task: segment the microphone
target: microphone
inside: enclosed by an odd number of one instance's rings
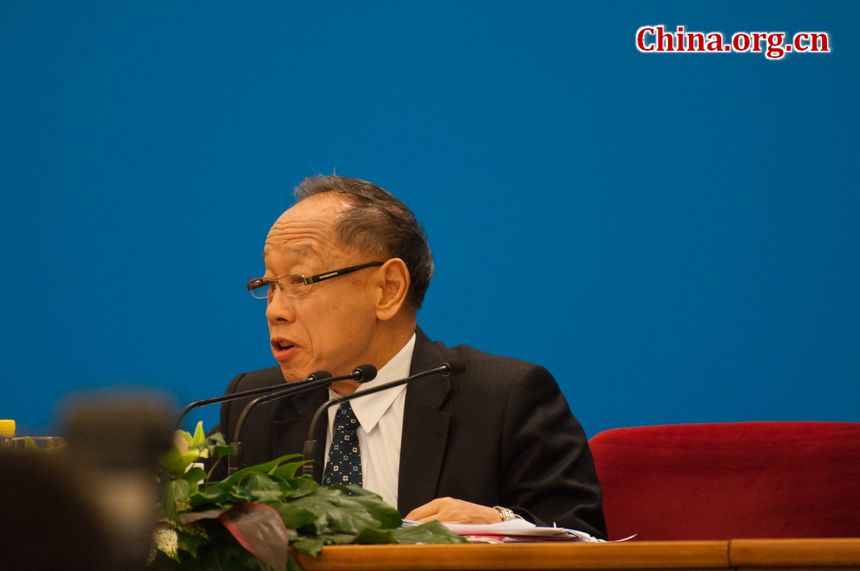
[[[408,377],[386,383],[358,392],[332,399],[324,403],[316,410],[309,427],[308,436],[303,448],[303,455],[306,462],[302,467],[302,475],[309,475],[317,482],[321,483],[322,477],[319,460],[321,455],[320,446],[314,437],[319,419],[323,412],[331,407],[353,399],[358,398],[399,386],[420,378],[436,374],[447,377],[461,373],[466,367],[465,361],[458,359],[453,359],[435,368],[417,373]]]
[[[223,395],[217,397],[195,401],[187,405],[181,412],[176,423],[177,429],[181,427],[181,423],[190,411],[196,408],[224,402],[228,402],[262,394],[285,388],[284,382],[276,384]],[[330,373],[323,371],[316,371],[299,383],[310,381],[325,377],[331,377]],[[293,387],[297,383],[287,383]]]
[[[309,376],[307,380],[284,387],[277,390],[262,394],[247,404],[243,409],[238,419],[234,434],[234,440],[231,444],[234,448],[234,453],[228,457],[228,475],[235,473],[241,463],[240,459],[242,454],[241,435],[245,422],[251,411],[258,405],[304,392],[345,380],[354,380],[360,383],[367,382],[375,378],[377,374],[377,368],[371,364],[364,364],[357,367],[348,375],[332,377],[330,373],[323,371],[318,371]]]

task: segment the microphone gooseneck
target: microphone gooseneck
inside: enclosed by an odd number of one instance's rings
[[[447,377],[461,373],[465,368],[465,361],[458,359],[453,359],[432,369],[420,372],[404,378],[379,385],[362,391],[358,391],[326,401],[316,410],[309,427],[308,436],[303,448],[303,455],[306,462],[302,467],[302,474],[311,476],[316,482],[321,482],[321,462],[319,462],[321,455],[320,446],[314,437],[321,415],[330,407],[358,398],[399,386],[420,378],[436,374]]]
[[[176,424],[177,429],[181,427],[181,423],[190,411],[196,408],[209,405],[237,400],[263,394],[275,390],[283,388],[283,382],[278,384],[261,387],[223,395],[216,397],[195,401],[185,406],[178,417]]]
[[[234,453],[228,457],[228,474],[235,473],[239,466],[243,464],[242,459],[243,455],[241,434],[245,423],[252,410],[259,405],[290,396],[329,385],[334,382],[346,380],[354,380],[360,383],[367,382],[375,378],[377,374],[377,368],[370,364],[364,364],[355,368],[350,374],[334,377],[326,371],[316,371],[303,381],[262,394],[244,406],[238,419],[233,437]]]

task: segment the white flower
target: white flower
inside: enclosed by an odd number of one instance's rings
[[[154,533],[154,543],[156,548],[172,558],[177,557],[178,545],[178,536],[175,529],[163,527],[158,527]]]

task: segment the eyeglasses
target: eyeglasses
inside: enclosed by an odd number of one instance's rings
[[[274,280],[259,278],[252,279],[247,284],[247,288],[254,299],[266,299],[271,301],[274,295],[275,285],[288,297],[295,298],[302,297],[308,293],[312,284],[331,279],[370,267],[382,266],[385,262],[375,261],[359,265],[334,270],[311,276],[297,275],[286,275],[278,277]]]

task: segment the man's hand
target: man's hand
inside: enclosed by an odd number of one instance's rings
[[[422,522],[434,520],[439,520],[444,523],[479,524],[497,523],[501,521],[501,517],[498,511],[494,508],[468,502],[448,497],[435,499],[413,510],[407,515],[406,519]]]

